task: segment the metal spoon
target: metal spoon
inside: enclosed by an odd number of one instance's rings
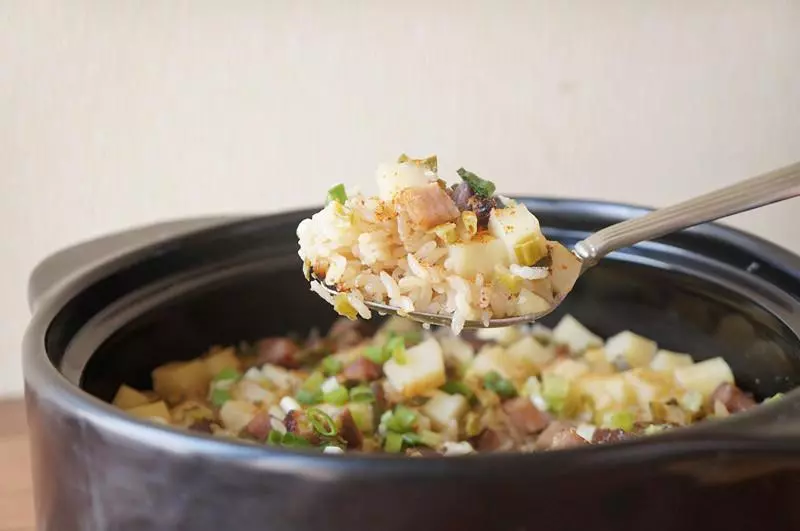
[[[684,229],[794,197],[800,195],[800,162],[734,184],[666,208],[659,209],[642,216],[621,222],[596,232],[574,246],[573,253],[581,260],[582,266],[578,276],[597,264],[600,259],[613,251]],[[540,313],[493,319],[487,324],[481,321],[466,321],[464,328],[492,328],[509,326],[536,321],[550,313],[564,300],[566,293],[552,303],[549,309]],[[452,315],[420,312],[409,312],[402,315],[413,320],[436,325],[449,326],[452,320]],[[365,301],[366,306],[374,311],[385,314],[398,314],[398,308],[380,303]],[[332,287],[324,286],[331,294],[338,293]]]

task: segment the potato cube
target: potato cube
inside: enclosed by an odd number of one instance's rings
[[[566,345],[574,353],[580,353],[591,347],[601,347],[603,343],[602,339],[588,330],[576,319],[570,315],[565,315],[554,329],[553,334],[554,341],[558,344]]]
[[[228,368],[237,370],[237,371],[241,369],[241,363],[237,356],[233,347],[229,347],[224,349],[218,349],[210,351],[203,360],[208,370],[209,374],[212,378],[224,369]]]
[[[664,350],[659,350],[655,355],[649,366],[654,370],[665,372],[672,372],[677,368],[691,365],[694,363],[691,355]]]
[[[734,376],[727,362],[722,357],[717,357],[683,367],[679,367],[674,370],[674,376],[678,383],[688,390],[692,390],[701,393],[704,399],[708,399],[715,389],[722,383],[734,383]]]
[[[123,384],[118,390],[114,398],[112,404],[122,409],[129,409],[147,404],[151,401],[146,395],[128,386]]]
[[[446,381],[444,360],[441,347],[435,338],[429,338],[423,342],[406,350],[404,363],[400,364],[394,357],[384,364],[383,369],[389,383],[404,396],[408,398],[419,395],[443,385]]]
[[[160,419],[165,422],[169,422],[171,420],[171,416],[166,404],[164,401],[159,401],[153,403],[142,405],[125,410],[128,413],[139,418],[146,419]]]
[[[645,367],[649,365],[655,354],[658,345],[653,341],[629,331],[624,331],[609,338],[606,342],[605,349],[608,360],[613,363],[631,368]]]
[[[422,408],[422,412],[430,419],[434,427],[438,430],[443,430],[458,423],[461,418],[467,411],[469,407],[467,400],[463,395],[457,394],[450,394],[440,391],[435,391],[432,396]]]
[[[186,399],[201,399],[206,397],[211,378],[205,363],[199,359],[186,362],[174,362],[163,365],[155,369],[152,373],[153,387],[156,393],[170,405],[174,405]]]

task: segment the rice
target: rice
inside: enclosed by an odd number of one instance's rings
[[[472,211],[453,210],[456,206],[449,190],[441,206],[450,219],[432,228],[422,226],[414,217],[414,209],[421,209],[421,204],[403,203],[403,191],[435,186],[438,176],[433,172],[420,167],[417,160],[384,166],[378,175],[379,196],[369,196],[352,192],[349,197],[332,200],[320,211],[300,223],[297,229],[299,252],[311,289],[344,315],[368,318],[372,315],[364,301],[387,304],[400,308],[402,314],[421,312],[452,315],[452,329],[458,333],[469,321],[488,322],[490,318],[520,315],[521,311],[544,306],[552,302],[557,294],[555,283],[551,283],[551,267],[532,267],[532,263],[520,264],[514,254],[492,240],[506,241],[506,236],[493,237],[491,227],[477,225]],[[536,218],[523,207],[505,197],[503,211],[523,210],[535,227],[534,236],[541,236]],[[326,290],[322,283],[347,295],[348,306],[343,310],[337,307],[337,299]],[[483,245],[488,252],[503,251],[493,262],[483,256]],[[470,250],[474,254],[465,258],[464,253]],[[490,215],[496,216],[497,206]]]

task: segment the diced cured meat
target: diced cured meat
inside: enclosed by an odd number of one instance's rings
[[[349,410],[345,409],[340,417],[340,436],[346,441],[348,449],[360,449],[363,444],[363,436],[361,432],[358,428]]]
[[[461,211],[469,210],[468,199],[474,195],[473,191],[466,181],[461,181],[461,182],[452,186],[449,191],[449,194],[457,208]]]
[[[360,357],[343,368],[342,375],[347,381],[371,381],[380,378],[382,374],[382,369],[380,365],[365,357]]]
[[[580,436],[574,428],[568,428],[568,429],[560,431],[553,436],[551,445],[550,445],[549,449],[553,450],[581,446],[589,444],[584,438]]]
[[[497,450],[503,446],[503,438],[497,431],[490,429],[485,429],[477,436],[470,441],[477,451],[482,452],[491,452]]]
[[[209,434],[213,433],[212,426],[213,423],[210,419],[204,418],[193,421],[189,426],[188,429],[192,431]]]
[[[293,410],[286,414],[283,422],[288,433],[301,437],[309,441],[313,444],[318,444],[319,439],[310,422],[305,413],[301,410]]]
[[[522,397],[517,397],[504,402],[502,407],[513,425],[522,432],[528,434],[535,434],[540,432],[546,428],[550,422],[549,416],[535,407],[528,398]]]
[[[557,420],[550,423],[539,436],[536,441],[536,448],[540,450],[549,449],[553,444],[555,436],[560,433],[574,427],[573,423]]]
[[[436,182],[428,185],[403,189],[397,195],[395,199],[398,209],[405,213],[411,223],[424,230],[428,230],[436,226],[456,219],[461,214],[450,197]]]
[[[594,431],[592,439],[592,444],[601,444],[619,442],[631,437],[632,436],[621,429],[611,429],[599,428]]]
[[[338,319],[332,326],[328,333],[328,339],[332,344],[335,351],[345,350],[355,346],[362,342],[364,336],[362,331],[363,326],[360,321],[352,321],[348,319]]]
[[[299,346],[290,339],[281,337],[263,339],[257,342],[254,347],[256,354],[258,364],[262,364],[267,363],[291,369],[299,366],[298,354],[300,350]]]
[[[479,227],[483,228],[487,227],[491,212],[496,206],[496,202],[494,198],[487,198],[482,196],[474,195],[467,200],[468,209],[473,211],[476,215]]]
[[[727,383],[721,383],[715,390],[710,397],[711,405],[717,401],[721,402],[725,407],[729,413],[737,413],[751,408],[757,405],[753,398],[733,384]]]
[[[254,438],[262,441],[266,439],[271,429],[271,418],[267,411],[259,411],[245,427],[245,431]]]

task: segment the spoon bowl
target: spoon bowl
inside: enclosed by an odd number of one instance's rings
[[[613,251],[645,241],[655,239],[677,231],[784,200],[800,195],[800,162],[798,162],[679,203],[675,205],[653,211],[645,215],[627,220],[598,231],[575,245],[572,252],[581,261],[581,268],[576,276],[575,281],[602,258]],[[567,296],[567,292],[554,299],[548,309],[537,313],[490,319],[486,321],[469,320],[464,323],[464,328],[496,328],[534,322],[553,312]],[[387,304],[364,300],[366,307],[381,314],[394,314],[430,325],[452,326],[452,315],[421,312],[406,312],[399,308]],[[321,282],[324,288],[332,295],[339,294],[337,290]]]

